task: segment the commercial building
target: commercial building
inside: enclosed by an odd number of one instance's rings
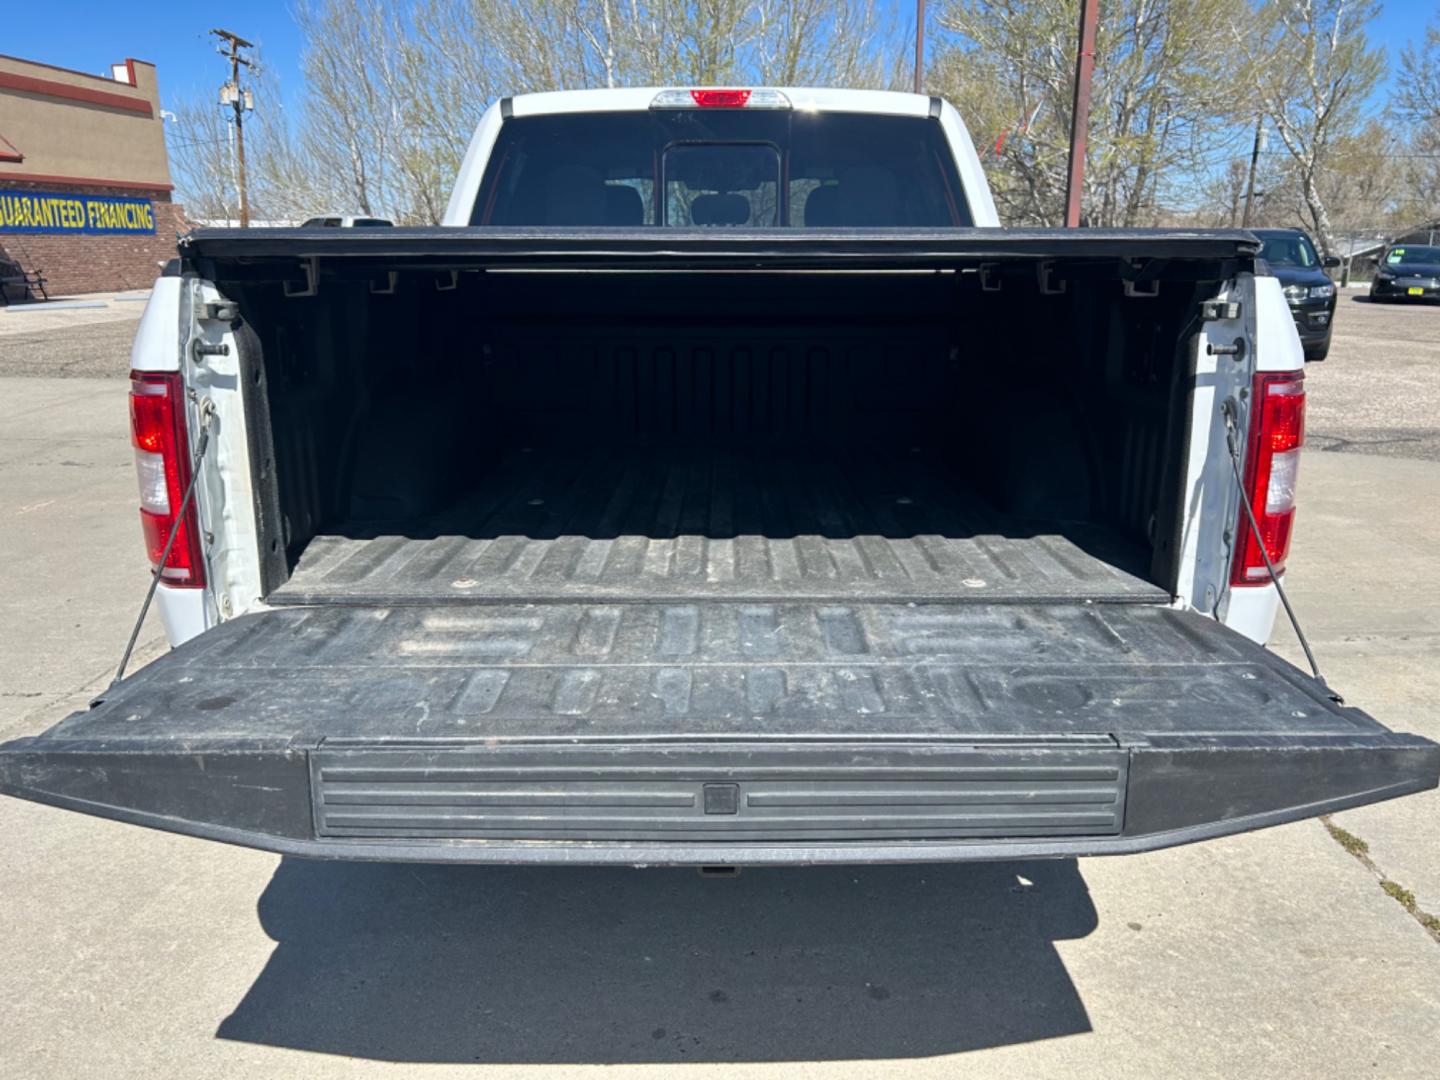
[[[108,78],[0,55],[0,258],[45,275],[52,295],[147,287],[157,274],[157,264],[174,256],[177,234],[187,229],[182,209],[173,199],[155,66],[137,59],[114,65]]]

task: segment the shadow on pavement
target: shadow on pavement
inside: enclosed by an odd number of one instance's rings
[[[744,871],[738,878],[702,879],[695,871],[453,867],[325,863],[284,859],[258,903],[260,919],[277,946],[264,970],[217,1035],[228,1040],[393,1061],[533,1063],[828,1060],[925,1056],[1031,1041],[1090,1030],[1088,1016],[1052,942],[1090,934],[1097,916],[1075,862]]]

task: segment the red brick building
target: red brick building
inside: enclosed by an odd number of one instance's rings
[[[45,274],[51,293],[79,293],[148,287],[157,274],[157,264],[175,255],[176,235],[187,228],[181,207],[171,201],[172,189],[154,65],[133,59],[114,66],[108,78],[0,55],[0,257]]]

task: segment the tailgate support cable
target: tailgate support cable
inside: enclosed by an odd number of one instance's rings
[[[152,579],[123,653],[115,675],[106,689],[112,688],[122,680],[161,578],[161,570],[166,564],[188,510],[192,502],[200,473],[200,466],[207,448],[210,436],[210,425],[214,412],[214,403],[207,399],[200,403],[201,425],[191,466],[191,475],[156,568],[152,571]]]
[[[1306,658],[1314,679],[1329,691],[1331,697],[1336,703],[1343,704],[1343,699],[1329,688],[1319,669],[1317,661],[1267,550],[1261,530],[1246,492],[1237,440],[1237,425],[1238,405],[1233,397],[1226,399],[1222,406],[1226,429],[1226,444],[1245,516],[1271,580]]]

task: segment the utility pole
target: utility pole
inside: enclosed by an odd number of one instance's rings
[[[1241,220],[1241,228],[1248,228],[1250,224],[1255,193],[1255,184],[1259,157],[1262,151],[1265,141],[1265,132],[1263,116],[1257,119],[1251,158],[1249,165],[1248,179]]]
[[[923,92],[924,37],[926,13],[926,0],[916,0],[916,25],[914,75],[914,91],[917,95]]]
[[[253,48],[252,43],[227,30],[213,28],[210,32],[228,46],[228,52],[221,50],[221,55],[229,59],[231,66],[231,81],[221,89],[221,103],[231,105],[234,111],[234,126],[237,167],[237,184],[239,204],[239,223],[242,228],[249,228],[249,212],[246,182],[246,170],[243,135],[243,115],[247,108],[253,108],[253,98],[250,92],[241,88],[239,72],[240,66],[251,67],[251,62],[240,54],[240,50]]]
[[[1076,62],[1064,225],[1077,228],[1080,222],[1081,200],[1083,189],[1092,75],[1095,63],[1095,45],[1099,0],[1081,0],[1081,5]]]

